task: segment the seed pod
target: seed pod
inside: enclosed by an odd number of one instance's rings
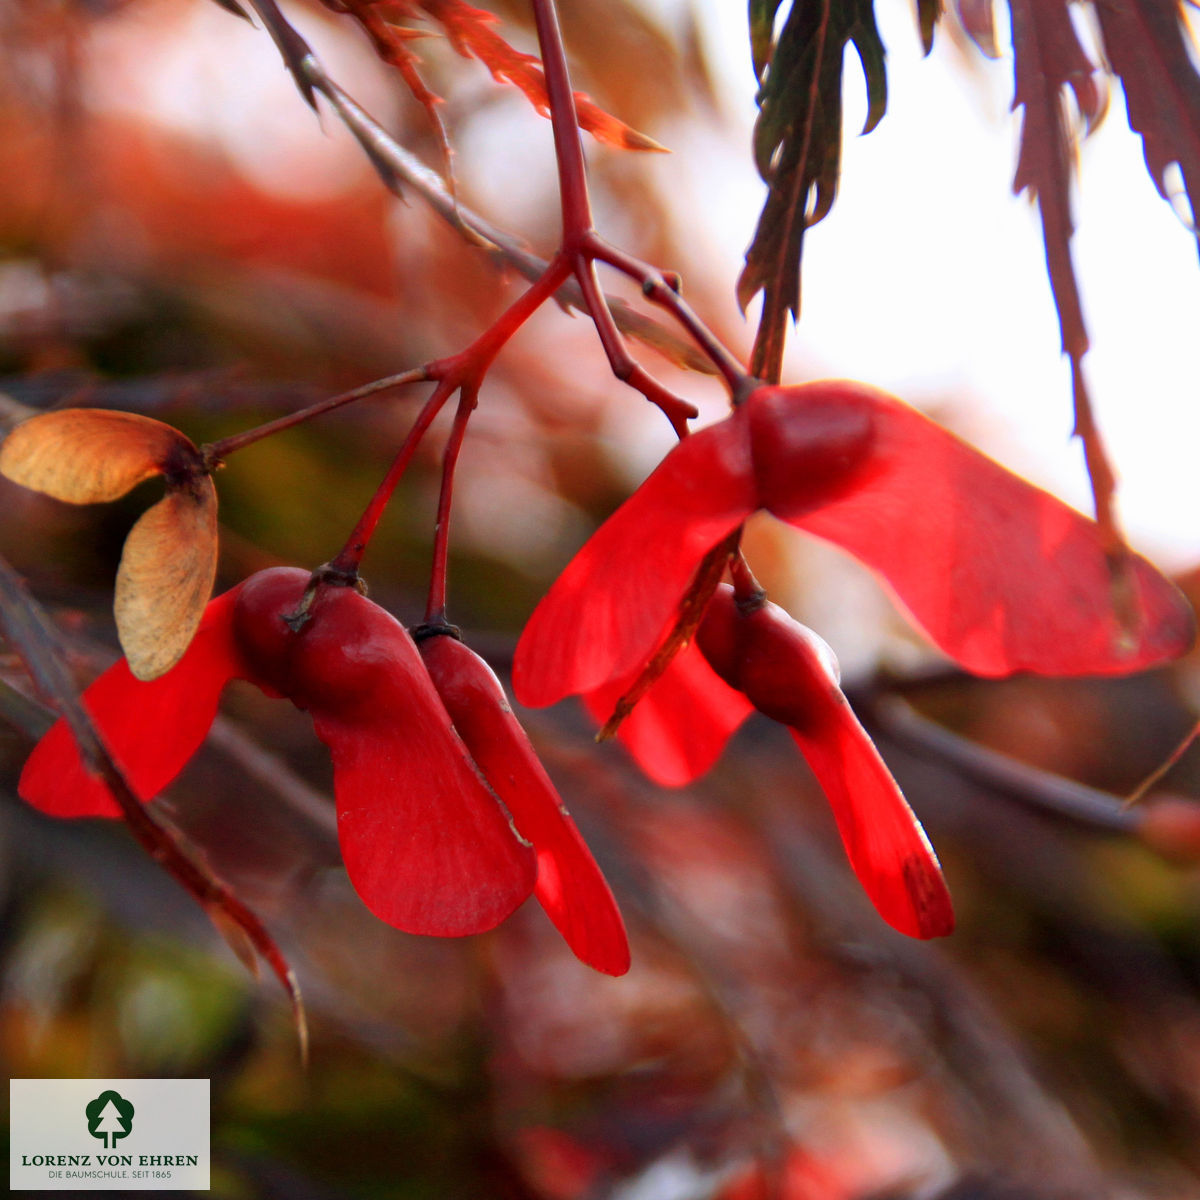
[[[683,439],[634,493],[588,540],[534,611],[518,645],[513,671],[513,688],[522,703],[545,706],[569,694],[586,694],[642,669],[702,582],[702,564],[753,513],[762,508],[794,527],[837,544],[877,573],[936,646],[968,670],[993,677],[1028,671],[1046,675],[1127,674],[1179,657],[1194,640],[1194,616],[1178,589],[1142,557],[1130,552],[1123,587],[1115,588],[1104,541],[1095,522],[1000,466],[895,397],[853,380],[825,380],[792,387],[760,387],[729,417]]]
[[[217,558],[217,495],[201,452],[179,431],[159,421],[137,414],[97,409],[67,409],[32,416],[16,427],[0,445],[0,473],[20,484],[66,502],[81,504],[113,501],[156,474],[166,480],[166,496],[144,513],[127,537],[116,582],[114,612],[119,638],[132,673],[144,681],[159,677],[180,660],[197,631],[214,583]]]
[[[306,624],[294,632],[283,619],[296,610],[310,579],[307,572],[278,568],[258,574],[242,586],[234,618],[234,636],[256,677],[309,712],[333,759],[339,838],[349,877],[365,904],[385,922],[412,933],[457,936],[493,928],[532,892],[537,870],[533,852],[518,836],[454,730],[411,639],[398,620],[351,588],[321,585],[313,601]]]
[[[860,481],[860,476],[871,469],[878,422],[872,407],[855,395],[825,394],[815,389],[806,397],[796,395],[800,389],[760,388],[749,397],[738,414],[747,424],[758,505],[784,520],[792,520],[851,491]]]

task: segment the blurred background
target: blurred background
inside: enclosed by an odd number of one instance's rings
[[[333,830],[329,761],[303,713],[235,684],[207,747],[156,805],[263,919],[298,972],[312,1027],[312,1065],[302,1069],[284,996],[241,966],[201,913],[116,824],[42,819],[15,797],[19,769],[45,717],[15,656],[0,644],[0,1050],[9,1077],[180,1075],[213,1080],[213,1196],[710,1200],[1017,1200],[1022,1197],[1200,1198],[1200,880],[1186,844],[1119,800],[1168,757],[1196,720],[1198,664],[1113,681],[971,681],[939,662],[863,570],[765,519],[748,531],[750,559],[775,598],[833,643],[854,701],[940,853],[959,913],[959,932],[939,944],[911,943],[881,924],[848,871],[827,807],[783,729],[752,719],[706,779],[677,793],[655,788],[570,703],[520,715],[622,903],[635,958],[628,977],[605,979],[575,961],[535,904],[491,934],[458,942],[408,937],[374,920],[345,882]],[[0,419],[51,406],[96,405],[153,414],[202,443],[466,345],[521,286],[421,203],[392,198],[334,114],[305,107],[267,35],[207,0],[0,0]],[[1011,62],[980,60],[947,13],[928,61],[904,0],[880,0],[893,97],[879,131],[848,143],[840,203],[806,243],[805,310],[786,378],[849,374],[901,393],[1013,467],[1086,507],[1086,480],[1070,432],[1070,395],[1033,212],[1012,195]],[[598,226],[618,245],[682,274],[688,300],[739,354],[753,338],[732,290],[763,194],[748,150],[754,91],[742,6],[666,0],[561,0],[577,87],[673,152],[643,155],[587,144]],[[672,444],[663,416],[611,377],[589,322],[549,307],[528,324],[491,372],[459,466],[449,614],[503,676],[523,620],[570,555]],[[1123,482],[1122,503],[1133,538],[1200,596],[1194,446],[1200,282],[1192,236],[1149,183],[1118,94],[1105,127],[1084,146],[1079,267],[1092,325],[1091,383]],[[424,396],[415,388],[349,408],[240,452],[217,478],[223,524],[218,589],[274,563],[314,566],[337,552]],[[554,250],[558,203],[549,128],[522,96],[434,36],[415,43],[450,137],[461,199],[544,256]],[[0,548],[54,615],[81,684],[117,657],[110,594],[123,539],[157,485],[105,507],[70,508],[0,481]],[[351,21],[313,3],[286,9],[337,81],[426,164],[443,166],[431,122]],[[439,424],[403,484],[364,566],[373,597],[409,624],[421,619],[445,429]],[[720,386],[640,349],[642,361],[715,420],[726,405]],[[1200,794],[1199,752],[1184,755],[1159,788]],[[504,35],[533,50],[525,5],[498,0]],[[847,130],[861,126],[861,80],[849,70]]]

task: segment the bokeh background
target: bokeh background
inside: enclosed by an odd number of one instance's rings
[[[709,777],[678,793],[655,788],[569,704],[521,716],[623,904],[635,960],[627,978],[603,979],[575,961],[534,904],[492,934],[459,942],[412,938],[380,924],[358,903],[338,863],[327,758],[304,714],[235,685],[207,748],[156,805],[268,924],[300,976],[312,1028],[312,1064],[303,1070],[283,995],[244,969],[198,910],[116,824],[44,820],[15,797],[19,768],[45,718],[15,656],[0,646],[0,1056],[10,1077],[181,1075],[213,1080],[213,1196],[705,1200],[984,1200],[1200,1197],[1200,880],[1185,843],[1165,847],[1122,798],[1172,752],[1196,719],[1196,662],[1130,680],[973,682],[941,664],[862,570],[764,519],[749,530],[750,558],[775,597],[834,644],[856,703],[941,855],[959,912],[960,931],[940,944],[910,943],[881,924],[850,875],[821,796],[783,730],[751,720]],[[0,0],[0,414],[82,403],[154,414],[201,443],[464,346],[521,286],[412,197],[391,198],[333,114],[306,109],[265,34],[206,0]],[[1036,223],[1012,195],[1011,63],[980,61],[947,16],[927,62],[908,5],[888,0],[878,10],[892,66],[892,110],[876,134],[849,142],[840,206],[808,239],[804,316],[787,377],[847,373],[901,392],[1018,469],[1087,504]],[[741,5],[564,0],[560,7],[579,87],[674,153],[643,155],[588,145],[597,221],[614,242],[682,274],[690,302],[741,353],[752,338],[732,293],[762,195],[748,150],[754,91]],[[672,443],[662,415],[611,378],[588,321],[549,307],[506,349],[490,375],[459,467],[449,613],[503,675],[522,623],[558,569]],[[1117,96],[1104,130],[1085,147],[1080,268],[1096,346],[1088,361],[1134,536],[1200,596],[1195,457],[1197,271],[1193,238],[1148,182]],[[273,563],[316,565],[337,551],[405,433],[422,393],[415,389],[357,405],[238,453],[218,478],[222,523],[219,588]],[[547,255],[559,220],[550,129],[521,96],[432,36],[417,45],[451,138],[462,200]],[[0,548],[59,621],[70,664],[84,683],[116,656],[110,593],[122,542],[155,485],[104,508],[69,508],[0,481]],[[409,623],[421,618],[438,484],[439,424],[402,486],[365,566],[373,597]],[[350,22],[315,4],[288,8],[335,78],[426,163],[442,165],[430,122]],[[642,350],[643,362],[716,419],[722,390]],[[1200,752],[1184,755],[1160,788],[1200,795]],[[491,4],[515,45],[534,48],[524,4]],[[862,89],[850,71],[848,129]]]

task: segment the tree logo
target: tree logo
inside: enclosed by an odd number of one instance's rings
[[[132,1129],[135,1106],[114,1090],[106,1090],[86,1105],[85,1110],[89,1132],[92,1136],[103,1140],[106,1149],[113,1149],[116,1141],[129,1135]]]

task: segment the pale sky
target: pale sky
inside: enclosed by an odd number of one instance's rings
[[[923,59],[910,2],[881,0],[877,14],[887,50],[890,100],[886,117],[868,137],[857,137],[866,110],[861,73],[852,55],[846,66],[847,131],[841,187],[832,214],[806,237],[803,316],[797,340],[805,351],[792,359],[794,374],[853,375],[893,391],[915,403],[977,400],[959,430],[1013,467],[1090,512],[1081,454],[1071,441],[1070,379],[1046,277],[1039,223],[1030,202],[1011,193],[1020,115],[1011,113],[1012,57],[990,62],[972,53],[973,74],[941,28],[931,58]],[[1200,564],[1200,262],[1194,237],[1151,184],[1118,87],[1104,124],[1083,146],[1073,246],[1092,348],[1084,363],[1092,396],[1121,478],[1120,505],[1130,537],[1170,569]],[[712,43],[743,121],[754,119],[743,6],[700,2],[705,20],[725,23]],[[751,169],[712,171],[723,193],[712,228],[732,262],[738,263],[761,194]]]

